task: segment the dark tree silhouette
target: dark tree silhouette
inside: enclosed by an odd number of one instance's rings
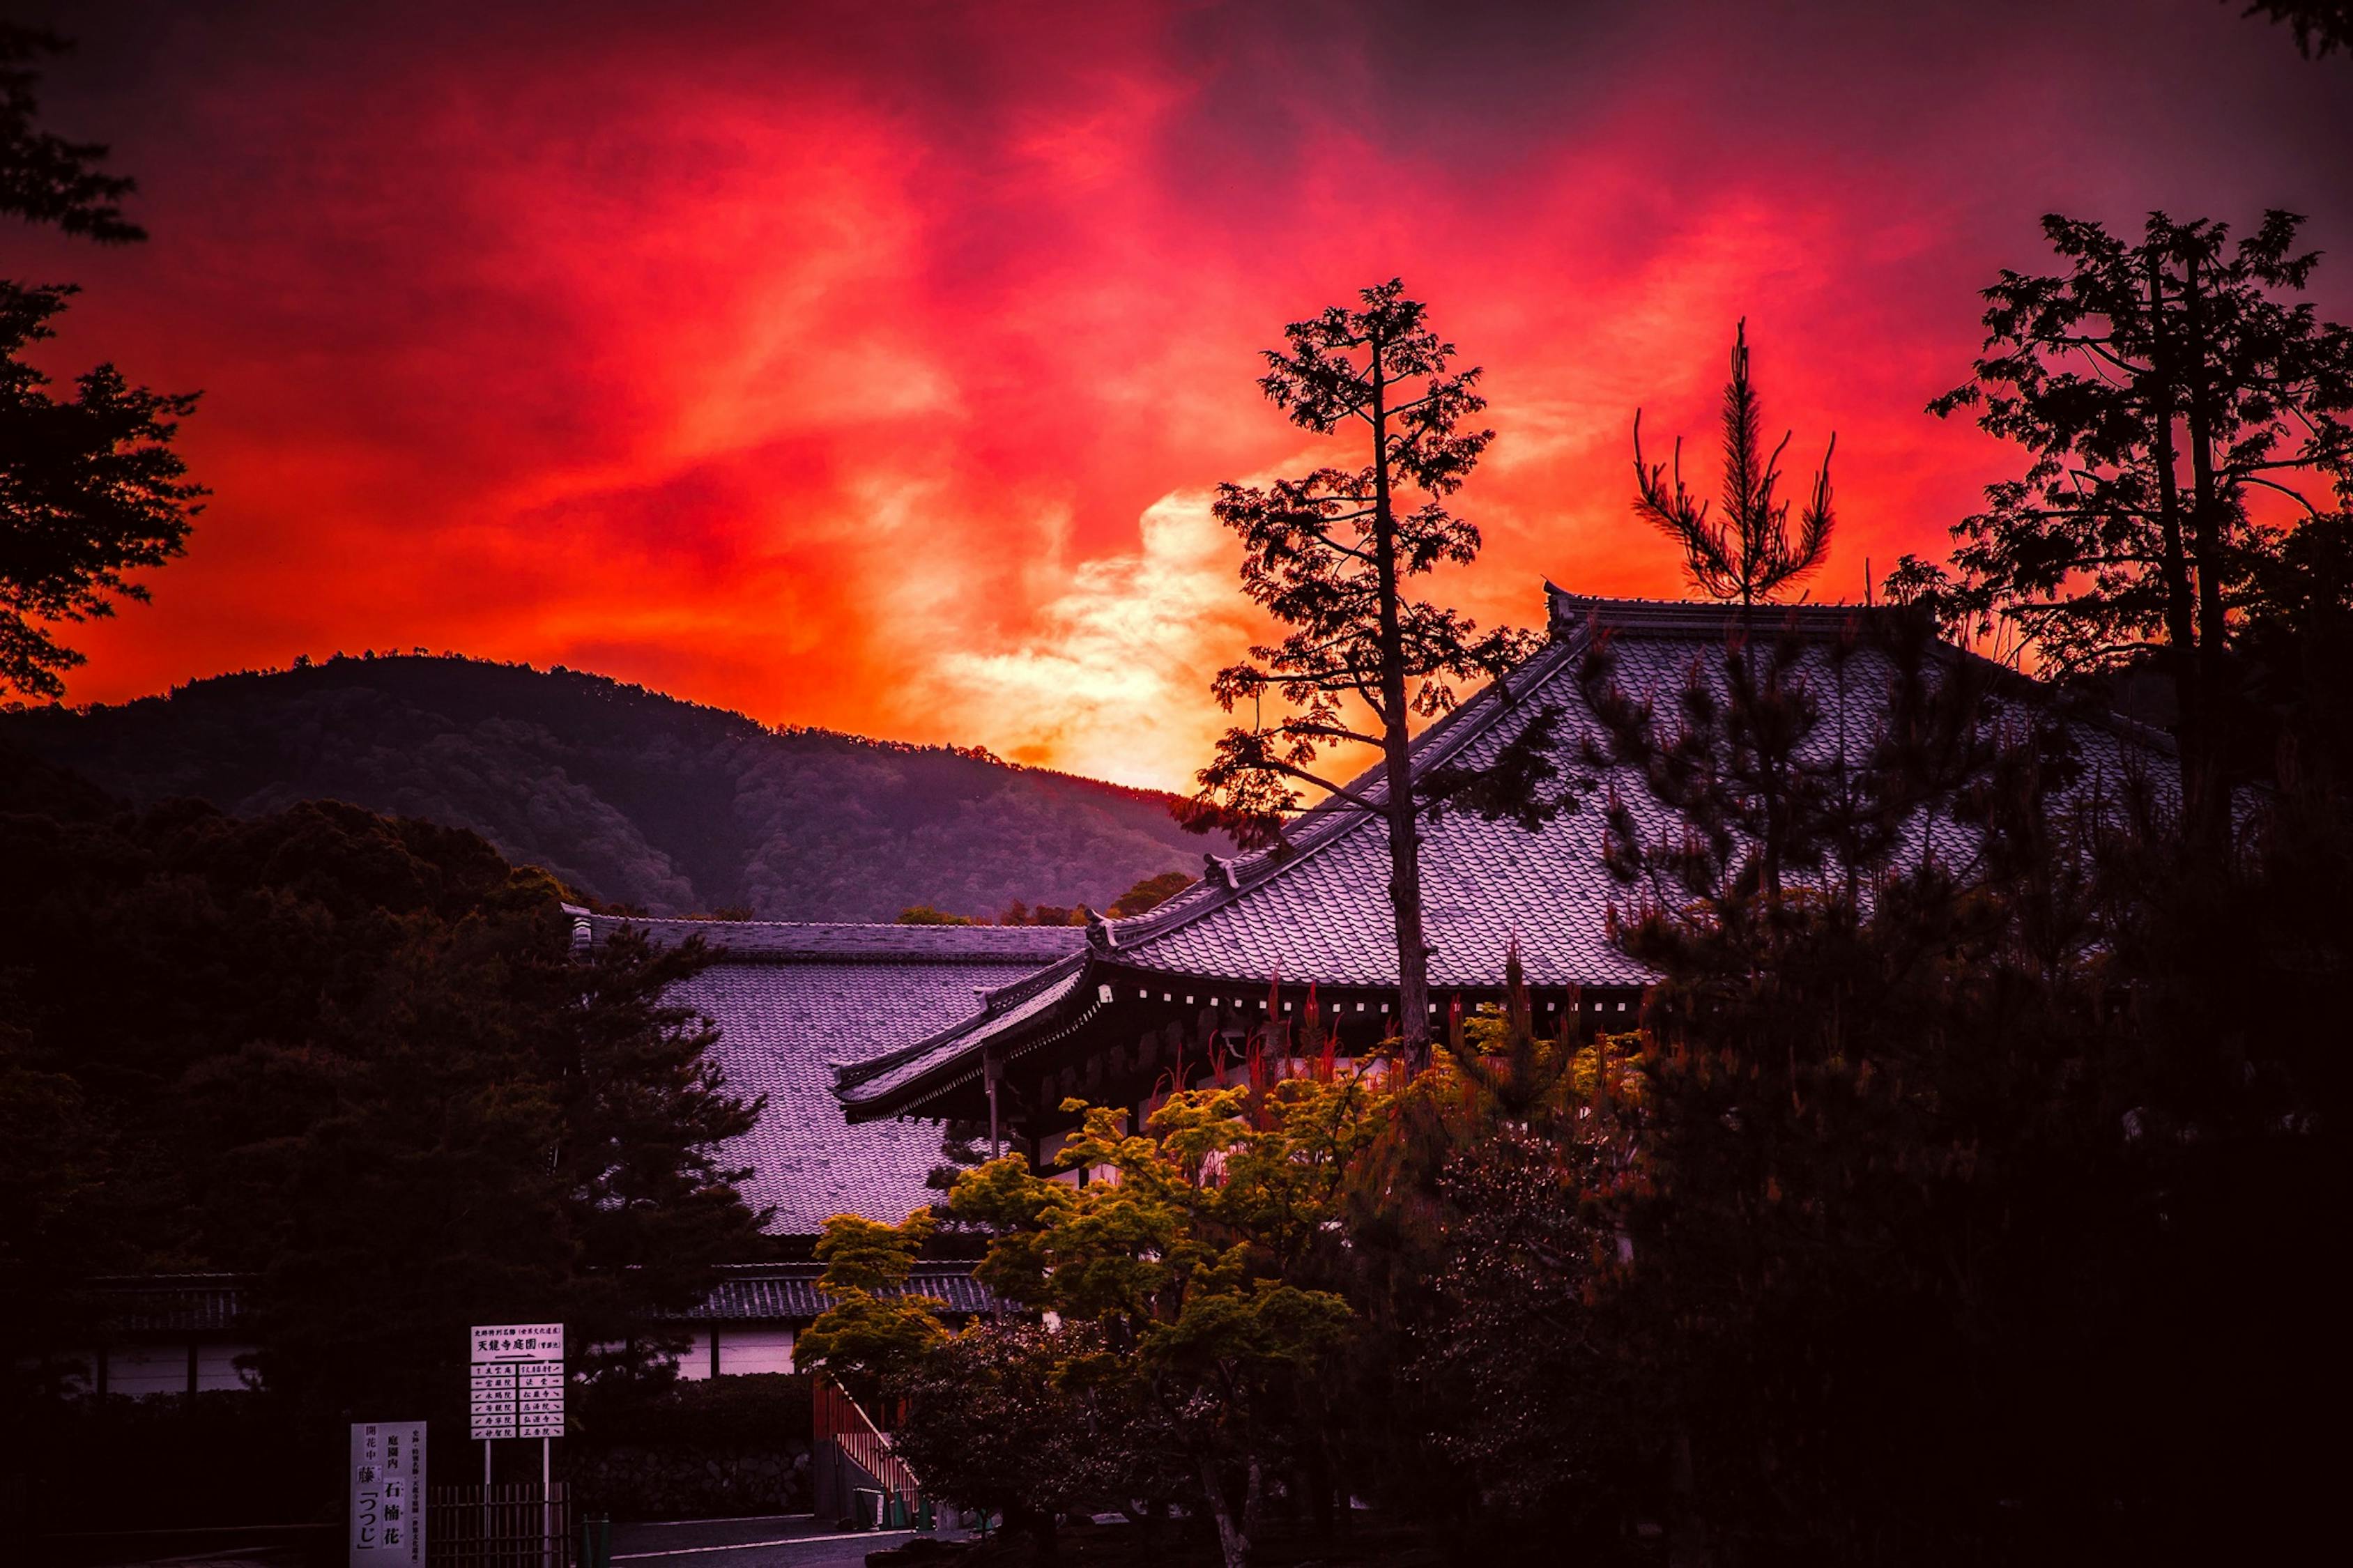
[[[65,691],[60,672],[83,663],[85,656],[60,644],[44,624],[109,616],[118,597],[145,601],[149,591],[125,574],[178,555],[206,489],[185,479],[186,464],[170,447],[180,419],[193,411],[196,395],[161,394],[130,384],[110,363],[79,376],[75,397],[62,402],[48,395],[47,379],[19,357],[28,344],[54,335],[47,323],[63,309],[71,287],[24,287],[0,279],[0,689],[52,700]]]
[[[1641,444],[1640,410],[1635,420],[1636,512],[1681,545],[1692,582],[1713,598],[1738,601],[1745,611],[1811,574],[1826,562],[1833,523],[1829,470],[1836,437],[1833,434],[1793,537],[1788,531],[1790,502],[1777,496],[1781,457],[1792,436],[1787,432],[1768,457],[1761,447],[1761,409],[1750,378],[1744,318],[1738,325],[1723,407],[1724,468],[1720,513],[1711,520],[1711,505],[1687,490],[1681,470],[1681,438],[1676,439],[1672,466],[1647,463]]]
[[[1973,408],[1980,426],[2027,449],[2026,474],[1987,488],[1988,509],[1955,525],[1954,573],[1907,556],[1887,581],[1890,595],[1930,604],[1956,632],[1989,637],[2000,626],[2013,654],[2031,649],[2048,674],[2117,668],[2153,658],[2170,676],[2179,710],[2182,785],[2192,837],[2211,837],[2220,820],[2228,743],[2226,658],[2258,563],[2276,535],[2250,509],[2261,492],[2316,516],[2315,493],[2353,500],[2353,334],[2289,296],[2305,289],[2318,254],[2295,248],[2302,218],[2276,209],[2234,247],[2223,224],[2150,214],[2140,244],[2128,244],[2096,223],[2049,216],[2043,230],[2070,270],[2052,277],[2006,271],[1985,293],[1987,340],[1971,381],[1928,405],[1938,416]]]
[[[178,554],[204,489],[185,480],[185,465],[170,447],[178,419],[194,411],[195,395],[159,394],[132,385],[109,363],[82,374],[75,399],[60,403],[46,392],[47,379],[22,360],[27,345],[54,335],[49,325],[76,290],[69,285],[34,286],[0,279],[0,690],[54,700],[65,691],[59,672],[84,662],[81,655],[58,642],[46,625],[111,616],[116,598],[146,599],[147,591],[124,574]],[[116,201],[133,187],[130,179],[99,173],[106,147],[69,142],[34,128],[37,58],[67,47],[50,34],[0,25],[0,211],[106,243],[142,239],[144,232],[123,219]]]
[[[1366,445],[1362,467],[1320,468],[1266,486],[1220,485],[1214,513],[1244,540],[1243,590],[1291,632],[1218,674],[1212,692],[1229,713],[1247,703],[1254,721],[1228,731],[1185,817],[1193,826],[1228,826],[1246,847],[1277,844],[1306,786],[1388,822],[1403,1041],[1417,1057],[1428,1047],[1428,952],[1423,931],[1417,815],[1425,805],[1468,802],[1489,816],[1523,816],[1551,767],[1519,756],[1506,800],[1478,780],[1450,775],[1434,799],[1428,780],[1419,801],[1410,762],[1410,722],[1452,708],[1455,680],[1502,674],[1533,645],[1524,632],[1479,628],[1453,609],[1406,596],[1405,583],[1445,563],[1469,564],[1481,548],[1479,530],[1447,509],[1493,434],[1461,427],[1484,408],[1477,368],[1450,373],[1456,350],[1429,329],[1425,309],[1395,280],[1362,290],[1359,308],[1335,307],[1284,329],[1288,347],[1269,352],[1261,390],[1300,426],[1323,436],[1348,429]],[[1377,790],[1359,790],[1314,770],[1327,749],[1355,743],[1378,749],[1384,768]],[[1270,721],[1261,705],[1271,691],[1287,710]]]
[[[69,49],[69,42],[44,31],[0,22],[0,213],[10,213],[35,223],[55,223],[65,231],[107,244],[143,240],[145,231],[124,218],[117,203],[136,188],[132,179],[99,171],[110,150],[103,144],[69,142],[36,129],[39,58]]]
[[[2324,58],[2341,49],[2353,54],[2353,4],[2346,0],[2256,0],[2241,10],[2242,17],[2265,16],[2274,24],[2285,24],[2291,28],[2299,52],[2307,59]],[[2223,0],[2223,4],[2237,4],[2239,0]]]
[[[665,1317],[703,1300],[716,1262],[760,1256],[762,1217],[743,1202],[721,1148],[754,1124],[758,1104],[730,1093],[709,1053],[717,1031],[671,994],[711,962],[700,941],[659,949],[625,930],[584,959],[573,952],[564,889],[543,872],[512,867],[472,834],[320,803],[246,822],[182,800],[142,815],[100,797],[79,801],[0,752],[0,860],[20,873],[23,891],[0,910],[0,942],[12,955],[0,1004],[0,1140],[20,1158],[60,1162],[33,1192],[45,1209],[0,1225],[0,1244],[42,1247],[32,1258],[132,1270],[192,1266],[259,1274],[258,1334],[265,1382],[328,1427],[353,1405],[461,1413],[436,1363],[474,1311],[540,1314],[572,1324],[592,1369],[628,1375],[670,1332]],[[0,1256],[0,1319],[27,1357],[81,1352],[80,1332],[28,1297],[18,1257]]]

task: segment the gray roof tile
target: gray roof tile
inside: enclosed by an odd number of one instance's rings
[[[851,1127],[832,1090],[833,1074],[919,1042],[974,1015],[986,993],[1024,982],[1043,965],[1084,945],[1080,928],[860,925],[623,919],[578,911],[575,917],[575,942],[599,942],[624,923],[648,930],[658,942],[699,934],[722,952],[722,960],[673,991],[670,999],[699,1010],[721,1030],[713,1053],[733,1092],[767,1097],[756,1127],[724,1148],[723,1158],[753,1173],[741,1190],[754,1208],[774,1206],[773,1233],[814,1237],[828,1216],[845,1212],[892,1224],[940,1196],[923,1184],[942,1160],[942,1122],[908,1120]]]
[[[1212,874],[1147,913],[1092,928],[1090,961],[1257,987],[1277,975],[1285,982],[1382,986],[1396,984],[1385,825],[1345,804],[1326,803],[1294,824],[1287,848],[1212,862]],[[1460,814],[1428,826],[1421,865],[1434,988],[1488,989],[1499,983],[1507,947],[1515,938],[1532,985],[1640,986],[1653,977],[1609,939],[1609,909],[1630,901],[1602,866],[1603,812],[1590,805],[1533,830]],[[1725,605],[1574,596],[1549,586],[1553,638],[1498,686],[1482,689],[1415,741],[1416,773],[1449,762],[1484,764],[1547,704],[1563,710],[1558,734],[1564,775],[1579,773],[1577,742],[1600,731],[1576,679],[1590,625],[1616,632],[1617,683],[1631,695],[1658,694],[1662,710],[1735,625]],[[894,1053],[884,1074],[844,1072],[840,1092],[858,1116],[878,1116],[953,1083],[981,1040],[1070,1026],[1069,1012],[1091,1003],[1090,968],[1059,986],[1057,1008],[981,1011],[910,1051]],[[1809,605],[1760,610],[1757,620],[1777,633],[1787,617],[1820,648],[1804,662],[1829,717],[1820,745],[1833,747],[1841,722],[1851,742],[1865,744],[1883,707],[1890,659],[1867,647],[1854,654],[1841,685],[1831,679],[1827,646],[1860,612],[1852,605]],[[2132,772],[2166,789],[2170,740],[2157,731],[2105,715],[2073,722],[2086,775],[2082,790],[2109,789]],[[1669,832],[1673,820],[1631,769],[1604,778],[1651,837]],[[1973,852],[1966,837],[1939,823],[1936,847],[1950,861]],[[1355,780],[1355,791],[1377,801],[1387,794],[1377,770]],[[2030,700],[2031,684],[2010,676],[2012,702]]]
[[[117,1277],[92,1280],[87,1288],[92,1330],[98,1334],[142,1336],[198,1334],[242,1331],[259,1280],[225,1273]],[[689,1321],[806,1322],[824,1312],[833,1300],[816,1286],[823,1267],[816,1262],[725,1266],[709,1298],[677,1317]],[[973,1276],[973,1263],[959,1261],[927,1261],[917,1264],[906,1288],[881,1292],[886,1296],[913,1294],[934,1298],[950,1314],[992,1311],[1000,1303]]]

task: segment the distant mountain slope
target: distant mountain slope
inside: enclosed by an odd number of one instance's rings
[[[0,715],[0,740],[75,771],[134,803],[192,795],[243,816],[321,797],[479,830],[512,860],[538,864],[595,896],[666,914],[743,907],[769,919],[885,921],[913,903],[982,915],[1019,900],[1103,907],[1139,879],[1176,868],[1197,869],[1206,843],[1176,826],[1162,794],[1003,763],[982,752],[903,746],[825,731],[774,731],[745,717],[590,675],[458,658],[338,658],[319,665],[201,679],[165,696],[79,713],[55,708]]]

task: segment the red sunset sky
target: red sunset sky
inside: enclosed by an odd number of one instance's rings
[[[156,602],[78,633],[74,700],[121,700],[219,670],[412,645],[597,670],[779,721],[961,744],[1131,782],[1181,785],[1219,723],[1206,681],[1249,632],[1207,488],[1327,457],[1257,395],[1255,355],[1287,321],[1398,273],[1489,382],[1493,456],[1461,500],[1490,550],[1437,588],[1490,619],[1539,616],[1538,577],[1606,593],[1681,594],[1676,564],[1629,515],[1629,422],[1695,436],[1705,452],[1733,320],[1746,315],[1772,433],[1794,425],[1793,468],[1837,429],[1841,534],[1815,597],[1852,597],[1904,549],[1929,550],[2011,457],[1921,405],[1967,374],[1981,288],[2000,266],[2042,267],[2036,218],[2052,208],[2130,226],[2151,205],[2247,223],[2271,205],[2311,214],[2324,311],[2353,314],[2353,61],[2303,61],[2285,34],[2210,0],[1970,5],[77,5],[54,16],[81,47],[51,71],[45,117],[60,132],[111,141],[151,242],[109,252],[25,228],[5,235],[8,274],[86,286],[47,363],[61,372],[110,357],[137,381],[206,393],[183,444],[214,498],[185,559],[152,577]]]

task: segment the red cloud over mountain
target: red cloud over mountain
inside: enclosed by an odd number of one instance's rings
[[[7,270],[87,285],[50,361],[61,371],[105,356],[152,385],[206,389],[185,446],[215,499],[185,560],[153,578],[157,602],[84,632],[76,700],[120,700],[211,671],[344,648],[426,647],[598,669],[778,721],[967,744],[1134,782],[1180,784],[1217,726],[1206,679],[1250,631],[1203,498],[1217,480],[1279,470],[1317,451],[1255,394],[1256,355],[1290,319],[1400,274],[1486,379],[1497,443],[1462,500],[1491,549],[1443,587],[1489,619],[1536,616],[1538,574],[1599,591],[1679,594],[1676,564],[1630,515],[1630,422],[1693,435],[1712,483],[1712,410],[1735,318],[1747,316],[1769,420],[1802,468],[1835,427],[1841,532],[1816,597],[1849,597],[1903,550],[1939,550],[1946,527],[2010,460],[1975,433],[1919,412],[1967,372],[1980,288],[2000,266],[2041,266],[2036,218],[2053,208],[2132,224],[2152,205],[2248,221],[2269,205],[2311,213],[2313,243],[2342,253],[2353,238],[2353,66],[2299,60],[2285,37],[2204,0],[2093,6],[1723,6],[773,5],[344,8],[151,5],[58,21],[83,47],[52,74],[49,120],[67,133],[111,137],[153,240],[119,253],[14,233]],[[2324,264],[2320,294],[2340,318],[2353,294],[2353,258]]]

